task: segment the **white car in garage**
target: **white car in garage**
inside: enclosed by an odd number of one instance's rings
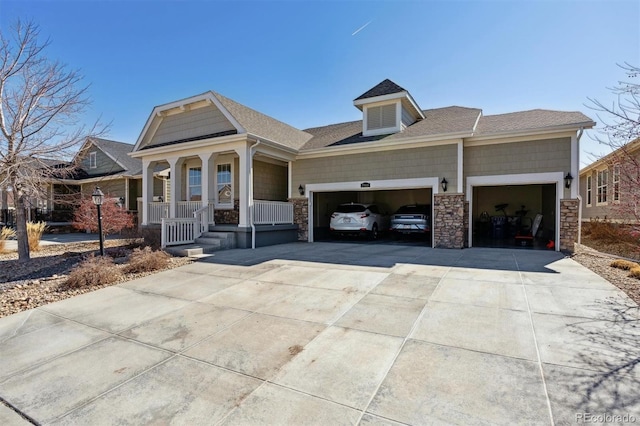
[[[374,204],[356,203],[340,204],[331,216],[330,225],[330,231],[332,235],[367,235],[372,239],[377,239],[381,230],[388,230],[389,222],[389,218],[381,209],[378,205]]]

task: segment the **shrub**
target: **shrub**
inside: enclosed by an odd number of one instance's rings
[[[616,268],[624,270],[631,270],[635,268],[640,268],[640,266],[638,263],[625,260],[621,259],[616,259],[610,263],[610,266]]]
[[[161,230],[157,228],[143,228],[141,231],[141,235],[143,239],[142,247],[149,247],[153,250],[160,250],[161,246]]]
[[[67,288],[79,288],[111,284],[117,282],[122,276],[122,271],[113,262],[112,258],[92,255],[72,270],[64,284]]]
[[[117,205],[110,194],[106,194],[104,203],[101,205],[102,225],[102,230],[104,235],[108,235],[120,232],[125,229],[134,227],[133,215]],[[92,232],[98,232],[98,220],[97,209],[90,196],[84,196],[74,211],[72,227],[82,231],[89,230]]]
[[[162,251],[154,251],[149,247],[145,247],[141,249],[134,249],[129,258],[129,262],[125,269],[125,273],[132,273],[149,272],[166,268],[169,262],[170,256],[166,253]]]
[[[5,244],[6,240],[10,239],[15,238],[16,235],[14,230],[11,228],[6,227],[2,227],[0,230],[0,253],[3,253],[5,250]]]
[[[46,229],[46,223],[42,221],[37,222],[27,222],[27,230],[28,242],[30,251],[38,251],[40,248],[40,241],[42,236]]]
[[[640,267],[636,267],[631,269],[629,274],[628,276],[633,278],[640,279]]]

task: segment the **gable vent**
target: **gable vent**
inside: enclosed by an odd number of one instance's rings
[[[396,113],[396,105],[394,104],[372,107],[367,108],[367,130],[372,130],[395,127],[397,126]]]

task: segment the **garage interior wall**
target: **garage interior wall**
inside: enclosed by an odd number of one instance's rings
[[[526,225],[539,213],[543,214],[542,236],[546,239],[555,239],[556,209],[555,184],[537,184],[535,185],[480,186],[473,188],[473,206],[472,219],[474,224],[478,221],[482,212],[487,212],[489,216],[503,216],[504,212],[495,210],[495,205],[507,203],[506,212],[508,216],[516,216],[516,211],[521,210],[523,205],[528,212],[526,216],[529,220]]]

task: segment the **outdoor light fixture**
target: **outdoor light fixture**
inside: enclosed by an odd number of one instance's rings
[[[441,185],[443,192],[447,192],[447,188],[448,182],[443,176],[441,183]]]
[[[304,197],[305,191],[304,187],[300,184],[299,188],[298,189],[300,195]]]
[[[566,176],[564,178],[565,184],[565,188],[569,189],[571,186],[571,182],[572,184],[573,177],[569,171]]]
[[[99,236],[100,252],[101,256],[105,256],[104,250],[104,246],[102,229],[102,225],[101,206],[104,200],[104,193],[97,186],[92,194],[92,199],[97,208],[98,220],[98,230]]]

